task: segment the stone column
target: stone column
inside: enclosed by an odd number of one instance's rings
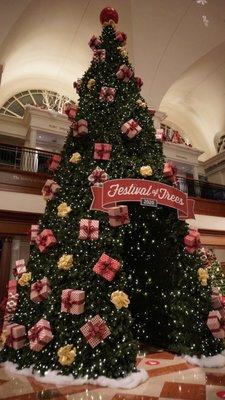
[[[153,118],[153,121],[155,129],[156,129],[160,128],[161,122],[168,116],[164,113],[159,111],[156,111]]]

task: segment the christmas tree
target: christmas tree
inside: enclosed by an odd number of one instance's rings
[[[104,9],[101,15],[103,29],[101,37],[92,37],[89,44],[93,52],[93,59],[90,67],[74,85],[80,97],[78,108],[74,105],[68,105],[66,112],[72,123],[61,157],[54,156],[49,168],[55,172],[52,178],[47,181],[42,191],[47,203],[46,210],[39,226],[32,229],[32,239],[34,243],[27,269],[20,260],[16,268],[19,283],[11,282],[9,287],[14,303],[11,321],[19,326],[6,325],[6,344],[0,355],[2,361],[11,360],[21,368],[32,366],[43,374],[50,369],[56,370],[65,375],[72,374],[74,378],[85,376],[96,378],[101,375],[111,378],[119,378],[136,371],[135,364],[137,345],[131,333],[132,320],[127,308],[130,303],[134,321],[133,331],[138,338],[182,353],[207,356],[220,353],[223,348],[222,341],[215,339],[207,326],[207,318],[211,307],[209,279],[201,272],[202,261],[195,253],[199,245],[198,232],[193,229],[190,233],[186,224],[177,217],[177,210],[181,219],[188,213],[188,202],[185,194],[176,188],[176,179],[174,167],[164,161],[161,142],[156,139],[151,116],[140,92],[142,80],[135,76],[125,48],[126,35],[114,29],[119,17],[114,9]],[[20,335],[17,341],[14,334]]]
[[[15,270],[18,279],[9,283],[9,294],[15,305],[10,309],[6,305],[6,314],[4,331],[5,345],[0,354],[1,361],[11,361],[22,368],[31,366],[42,374],[49,370],[55,370],[64,375],[72,374],[74,378],[86,377],[95,379],[100,376],[111,378],[122,378],[136,371],[137,342],[133,338],[131,331],[132,320],[128,309],[129,299],[124,290],[126,282],[123,266],[123,240],[124,230],[110,226],[108,214],[98,211],[90,211],[92,196],[91,187],[100,185],[109,178],[119,178],[127,175],[122,136],[119,132],[121,123],[129,115],[133,100],[123,97],[123,85],[116,75],[119,66],[125,59],[119,48],[125,37],[113,27],[119,18],[115,10],[105,9],[101,14],[101,20],[104,26],[101,38],[92,37],[89,44],[93,53],[91,65],[83,77],[74,84],[80,95],[79,106],[68,104],[65,110],[72,124],[60,158],[57,154],[51,161],[49,168],[53,173],[52,179],[48,179],[42,190],[43,196],[47,202],[45,212],[38,226],[32,226],[31,232],[32,248],[27,267],[22,260],[18,261]],[[136,86],[135,79],[132,78],[133,91]],[[146,379],[147,375],[144,371],[141,379]]]

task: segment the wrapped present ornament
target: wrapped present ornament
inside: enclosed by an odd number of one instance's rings
[[[49,321],[45,319],[40,319],[28,332],[28,336],[30,347],[33,351],[40,351],[53,339],[53,335],[51,329],[51,327]]]
[[[5,328],[7,333],[6,345],[13,348],[13,349],[17,350],[25,346],[26,334],[25,326],[15,323],[12,324],[8,324]]]
[[[35,243],[37,237],[39,233],[39,225],[31,225],[30,233],[31,237],[31,243]]]
[[[224,339],[225,337],[225,326],[219,311],[215,310],[216,311],[210,311],[208,317],[207,321],[207,325],[211,332],[214,337],[220,339]]]
[[[49,164],[48,169],[53,172],[58,169],[59,165],[61,161],[61,156],[57,154],[56,154],[54,155],[53,155],[49,162]]]
[[[177,173],[176,167],[170,162],[166,162],[164,165],[163,173],[165,177],[166,176],[172,183],[175,183],[177,180],[176,171]]]
[[[197,229],[193,228],[191,228],[188,233],[189,234],[184,237],[184,242],[186,250],[188,253],[192,254],[199,248],[201,244],[200,239],[200,235]]]
[[[63,110],[66,115],[67,115],[69,120],[73,121],[76,116],[78,109],[77,105],[73,102],[66,102],[64,106],[64,110]]]
[[[156,139],[162,142],[166,141],[166,136],[164,130],[164,129],[159,128],[161,129],[156,129],[156,133],[155,135]]]
[[[148,108],[148,111],[149,115],[151,118],[154,117],[156,110],[152,108]]]
[[[100,91],[99,98],[101,101],[112,102],[114,101],[116,90],[115,88],[103,86]]]
[[[134,74],[132,69],[130,68],[125,64],[124,64],[120,66],[118,71],[117,71],[116,75],[119,80],[123,80],[126,83],[128,83]]]
[[[48,179],[47,179],[42,189],[42,194],[44,199],[46,200],[50,200],[54,198],[56,193],[59,191],[60,187],[54,180]]]
[[[64,312],[69,313],[75,315],[79,315],[83,313],[84,312],[85,300],[85,291],[82,290],[66,289],[62,291],[61,300],[61,312]]]
[[[6,304],[5,309],[5,314],[10,314],[12,316],[16,311],[18,302],[19,294],[17,293],[13,293],[9,292],[8,295]]]
[[[123,32],[117,31],[116,34],[116,40],[119,42],[120,46],[124,46],[126,45],[127,35]]]
[[[79,120],[74,122],[72,125],[73,136],[78,138],[81,137],[85,136],[88,132],[88,123],[85,119],[81,119]]]
[[[33,302],[38,303],[48,298],[48,297],[51,292],[50,284],[48,278],[45,277],[35,282],[31,285],[31,289],[30,298]]]
[[[141,90],[141,88],[143,84],[143,82],[141,78],[139,77],[135,77],[135,82],[138,89],[139,90]]]
[[[128,207],[124,205],[125,206],[121,205],[122,206],[117,206],[109,208],[108,207],[109,222],[111,226],[115,227],[123,225],[128,224],[130,221],[128,213]]]
[[[173,142],[171,143],[180,144],[184,144],[185,142],[183,138],[181,136],[178,131],[174,131],[172,135],[171,141]]]
[[[141,127],[136,120],[132,119],[130,119],[130,120],[123,124],[121,128],[122,133],[126,134],[129,139],[131,139],[133,138],[140,133],[142,129]]]
[[[111,155],[112,147],[112,145],[111,144],[103,143],[95,143],[94,148],[94,156],[93,158],[97,160],[109,160]]]
[[[82,240],[88,240],[86,239],[93,240],[97,240],[99,237],[99,222],[98,220],[88,219],[81,219],[80,222],[79,232],[79,236],[78,238]]]
[[[80,94],[82,83],[82,79],[78,78],[77,81],[76,80],[73,84],[74,89],[76,89],[77,94]]]
[[[96,35],[93,35],[90,40],[88,44],[89,44],[89,45],[92,50],[97,48],[101,46],[102,43],[100,38],[95,36]]]
[[[57,241],[51,229],[45,229],[37,236],[36,241],[36,243],[41,253],[46,251],[50,248],[56,245]]]
[[[222,296],[221,296],[219,288],[212,288],[211,300],[211,304],[214,310],[218,310],[219,311],[222,318],[225,319],[225,310],[224,305],[222,301]]]
[[[24,259],[20,259],[22,260],[18,260],[15,262],[14,275],[17,276],[21,275],[21,274],[26,272],[26,264]]]
[[[105,61],[106,55],[106,50],[104,49],[94,49],[93,52],[93,60],[98,62],[101,61]]]
[[[109,281],[112,281],[119,270],[121,266],[120,262],[118,260],[114,259],[107,255],[108,254],[103,253],[93,268],[93,271],[105,279]]]
[[[80,329],[85,338],[92,348],[94,348],[98,345],[111,334],[110,330],[107,325],[105,321],[98,315],[96,315],[96,316],[92,318],[84,325]]]
[[[107,180],[108,180],[108,175],[104,170],[99,167],[96,167],[96,169],[92,171],[92,172],[88,177],[88,179],[91,185],[99,186],[103,185],[101,184]]]

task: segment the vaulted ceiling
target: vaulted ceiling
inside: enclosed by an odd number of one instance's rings
[[[0,63],[4,67],[0,89],[0,107],[14,94],[27,89],[47,89],[60,92],[71,98],[76,98],[71,82],[83,74],[89,65],[91,57],[91,52],[87,44],[92,34],[99,34],[101,29],[99,21],[99,14],[102,8],[110,5],[116,8],[120,17],[118,28],[128,34],[128,50],[137,74],[142,77],[144,84],[142,92],[148,102],[167,114],[167,121],[183,130],[194,145],[205,151],[205,158],[215,154],[214,137],[217,133],[225,131],[224,97],[225,91],[225,0],[208,0],[206,5],[202,6],[195,0],[114,0],[110,1],[92,0],[0,0]],[[203,24],[202,15],[207,15],[209,22],[207,27]]]

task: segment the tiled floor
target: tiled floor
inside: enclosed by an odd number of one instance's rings
[[[43,384],[38,382],[33,378],[27,378],[19,374],[11,375],[2,367],[0,369],[0,399],[15,400],[46,400],[50,399],[63,400],[179,400],[212,400],[225,399],[225,367],[221,369],[204,369],[186,364],[182,358],[163,351],[140,355],[137,360],[138,367],[147,369],[149,377],[148,381],[131,390],[115,389],[108,389],[90,385],[59,387],[52,384]]]

